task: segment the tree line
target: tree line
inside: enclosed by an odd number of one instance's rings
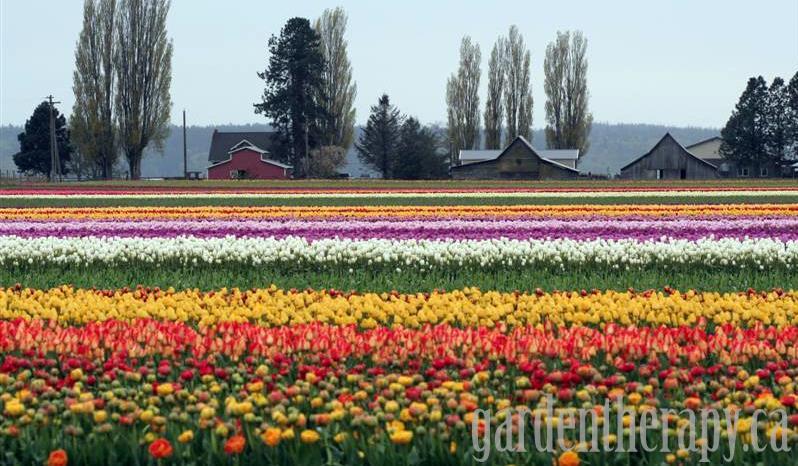
[[[294,167],[294,177],[332,177],[344,162],[346,152],[353,144],[361,161],[387,178],[443,178],[461,149],[501,149],[519,135],[532,140],[533,109],[531,55],[517,26],[511,26],[506,36],[497,37],[487,61],[487,99],[482,110],[479,94],[482,56],[480,46],[467,35],[461,39],[458,68],[446,81],[447,127],[445,133],[401,112],[386,94],[378,97],[359,140],[354,141],[356,87],[346,41],[347,15],[341,7],[326,10],[313,23],[305,18],[292,18],[267,42],[268,58],[266,68],[257,74],[264,82],[264,91],[253,111],[268,118],[276,134],[271,156]],[[125,160],[130,178],[140,178],[142,154],[146,148],[160,149],[169,132],[172,41],[167,37],[166,22],[171,0],[84,0],[83,25],[76,45],[73,84],[75,101],[69,121],[54,108],[61,172],[97,178],[110,178],[121,157]],[[782,166],[798,157],[798,73],[788,83],[777,77],[769,86],[762,77],[751,78],[723,132],[722,156],[749,164],[775,163]],[[583,156],[588,150],[593,117],[589,110],[587,40],[580,31],[563,31],[546,47],[543,68],[546,147],[553,149],[577,148]],[[49,110],[47,102],[38,105],[19,136],[20,152],[13,156],[19,171],[50,176]]]
[[[276,135],[272,150],[272,157],[293,166],[294,177],[335,177],[348,148],[354,144],[360,161],[379,172],[383,178],[428,178],[445,177],[447,170],[443,142],[432,128],[422,125],[417,118],[403,115],[391,102],[388,95],[380,96],[370,115],[359,141],[353,141],[355,118],[354,101],[357,89],[352,77],[352,67],[348,57],[345,35],[348,18],[344,10],[340,7],[326,10],[313,24],[306,18],[290,18],[278,34],[268,40],[269,59],[266,69],[257,75],[264,81],[265,87],[260,101],[254,104],[255,112],[269,118]]]
[[[798,71],[787,84],[781,77],[775,77],[769,86],[762,76],[750,78],[721,134],[722,140],[720,152],[723,157],[744,166],[764,167],[771,165],[782,169],[798,160]]]
[[[484,145],[480,140],[481,133],[479,88],[481,77],[481,53],[479,45],[466,36],[461,40],[459,68],[448,79],[446,89],[449,149],[453,162],[460,150],[484,149],[501,149],[519,135],[531,141],[534,103],[531,88],[531,55],[518,28],[512,25],[506,37],[502,36],[496,40],[488,60],[487,99],[482,117],[484,122]],[[588,107],[589,92],[587,86],[587,41],[580,31],[557,32],[557,38],[547,46],[544,61],[544,79],[546,123],[545,132],[547,147],[551,149],[579,149],[582,156],[589,149],[588,139],[593,119]]]
[[[63,173],[73,172],[79,177],[110,178],[116,162],[122,155],[127,163],[129,176],[134,179],[140,178],[143,152],[149,146],[160,148],[168,135],[171,106],[170,90],[171,78],[172,40],[167,37],[166,20],[170,7],[170,0],[84,0],[83,23],[76,47],[73,80],[74,104],[69,121],[55,109],[57,142]],[[25,132],[19,135],[20,152],[14,155],[15,165],[24,173],[49,175],[51,163],[49,152],[49,104],[45,102],[37,107],[25,126]]]

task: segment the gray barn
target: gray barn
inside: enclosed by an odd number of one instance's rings
[[[669,132],[665,135],[650,151],[621,168],[621,179],[710,179],[719,177],[716,166],[692,154],[673,138]]]
[[[452,167],[450,172],[453,179],[521,179],[534,180],[557,179],[576,179],[579,173],[577,169],[565,165],[559,162],[543,157],[522,137],[518,136],[503,150],[494,158]]]

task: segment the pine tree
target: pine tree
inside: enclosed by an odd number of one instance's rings
[[[279,36],[272,36],[268,42],[270,54],[268,69],[258,75],[266,84],[261,103],[255,103],[256,113],[263,114],[272,120],[272,126],[276,129],[280,141],[273,147],[280,148],[274,156],[293,165],[295,177],[304,177],[308,174],[309,153],[311,148],[320,146],[320,135],[316,124],[322,112],[317,96],[322,93],[322,74],[325,65],[319,35],[305,18],[291,18],[282,29]]]
[[[431,179],[445,177],[447,169],[446,155],[440,151],[440,140],[430,128],[422,126],[416,118],[410,117],[405,120],[401,127],[398,152],[399,156],[395,164],[395,177],[403,179]]]
[[[768,161],[767,127],[768,88],[765,80],[760,76],[756,78],[750,78],[745,89],[721,134],[723,141],[720,148],[720,152],[723,157],[742,164],[760,165]]]
[[[378,105],[371,107],[371,114],[360,138],[355,144],[359,159],[365,164],[379,171],[383,178],[389,179],[394,177],[394,169],[396,164],[400,139],[400,130],[403,119],[398,109],[391,104],[387,94],[383,94],[378,101]]]
[[[796,72],[786,87],[787,99],[787,120],[788,124],[787,133],[787,159],[791,161],[798,161],[798,72]]]
[[[52,169],[50,146],[50,111],[48,102],[42,102],[35,109],[31,117],[26,121],[24,131],[18,135],[20,151],[12,156],[19,171],[29,175],[43,175],[49,177]],[[61,173],[67,173],[68,165],[73,150],[70,141],[65,117],[58,112],[57,107],[53,109],[55,121],[56,137],[59,159],[61,163]]]
[[[768,90],[767,103],[766,146],[767,158],[778,166],[780,166],[786,161],[790,135],[791,119],[788,88],[781,77],[775,77]]]

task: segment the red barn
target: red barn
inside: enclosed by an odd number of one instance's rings
[[[268,132],[229,133],[222,133],[214,131],[209,158],[211,164],[208,168],[208,179],[288,179],[291,175],[291,167],[275,160],[269,159],[269,153],[264,146],[269,148],[272,134]],[[255,139],[256,143],[250,140]]]

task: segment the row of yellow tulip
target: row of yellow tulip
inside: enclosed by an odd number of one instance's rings
[[[250,290],[224,289],[208,292],[193,290],[182,291],[138,288],[113,290],[78,289],[68,286],[44,290],[17,287],[0,289],[0,319],[39,318],[68,323],[84,323],[109,320],[129,320],[144,318],[172,321],[194,322],[202,326],[226,322],[248,322],[271,326],[317,322],[341,325],[355,324],[365,328],[388,325],[416,328],[428,324],[495,327],[535,325],[598,325],[611,322],[626,325],[697,325],[708,323],[750,326],[758,323],[781,327],[798,324],[798,291],[784,291],[728,293],[665,290],[640,292],[620,291],[507,293],[469,288],[454,291],[410,294],[388,293],[343,293],[332,290],[285,290],[272,287]]]

